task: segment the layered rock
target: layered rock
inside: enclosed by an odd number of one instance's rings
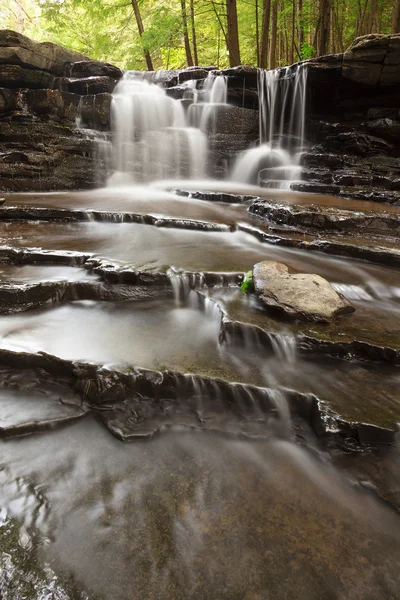
[[[356,39],[344,54],[324,57],[308,61],[307,136],[311,144],[310,152],[303,157],[303,183],[294,189],[323,193],[331,193],[342,196],[398,204],[400,197],[397,193],[400,168],[400,114],[398,108],[400,100],[400,34],[387,35],[371,34]]]
[[[109,111],[111,99],[110,95],[122,73],[120,69],[110,64],[92,60],[81,54],[51,43],[39,43],[10,30],[1,30],[0,36],[0,139],[3,148],[0,157],[0,171],[1,189],[5,191],[89,188],[98,184],[96,165],[96,149],[90,132],[82,132],[75,126],[78,119],[87,127],[102,130],[109,130]]]

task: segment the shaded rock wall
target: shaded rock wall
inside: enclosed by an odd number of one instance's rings
[[[37,43],[22,35],[8,30],[1,30],[0,35],[0,186],[3,191],[92,188],[97,182],[95,147],[90,132],[84,133],[76,129],[76,119],[82,112],[82,119],[87,121],[86,126],[107,130],[109,122],[110,93],[123,73],[118,68],[89,58],[51,43]]]

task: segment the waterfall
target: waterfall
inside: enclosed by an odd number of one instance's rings
[[[167,178],[201,178],[205,172],[207,152],[207,138],[199,128],[189,127],[182,103],[168,96],[163,88],[156,84],[139,77],[136,72],[127,72],[117,85],[112,96],[111,112],[113,168],[114,174],[111,178],[111,183],[142,183]]]
[[[259,116],[259,146],[243,153],[236,162],[233,173],[233,180],[260,184],[267,187],[290,188],[290,182],[300,177],[300,171],[299,160],[304,146],[307,70],[303,63],[293,67],[289,67],[268,71],[260,70],[258,76]]]
[[[191,92],[192,102],[186,111],[184,101],[169,96],[159,80],[158,74],[148,74],[130,71],[125,73],[112,94],[111,111],[112,141],[99,144],[100,164],[106,166],[107,172],[112,174],[108,181],[110,185],[131,184],[144,184],[155,180],[172,179],[200,179],[206,175],[209,157],[208,146],[218,132],[218,116],[220,107],[228,107],[228,86],[227,77],[210,70],[201,88],[195,80],[185,82],[185,87]],[[259,105],[259,146],[247,150],[237,159],[232,176],[233,181],[259,184],[265,187],[290,187],[290,182],[300,177],[299,158],[304,145],[306,86],[307,68],[301,65],[268,71],[259,70],[258,81]],[[76,124],[81,127],[81,118]]]
[[[215,135],[216,125],[216,119],[218,107],[223,106],[227,106],[227,78],[221,75],[217,75],[212,71],[208,73],[201,91],[201,95],[197,96],[196,100],[189,108],[188,115],[189,121],[193,126],[198,128],[206,134],[210,135]],[[198,99],[200,97],[200,102]]]

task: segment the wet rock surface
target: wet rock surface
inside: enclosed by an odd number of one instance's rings
[[[207,271],[204,244],[197,264],[204,266],[189,272],[167,264],[156,269],[137,246],[129,263],[110,260],[105,229],[98,230],[97,250],[85,233],[76,239],[68,228],[88,225],[61,219],[101,214],[99,210],[76,208],[83,198],[49,198],[32,197],[20,203],[7,195],[0,258],[0,295],[9,314],[0,315],[0,433],[2,448],[2,511],[0,517],[11,533],[2,540],[2,589],[12,595],[50,588],[70,600],[110,597],[131,600],[130,588],[165,600],[165,575],[162,587],[148,580],[148,564],[153,564],[155,553],[168,563],[168,596],[185,597],[194,570],[187,549],[200,547],[201,566],[212,550],[219,577],[211,585],[208,568],[192,585],[191,597],[232,600],[239,585],[283,600],[281,579],[271,579],[270,571],[286,573],[286,559],[301,565],[284,590],[306,600],[317,599],[328,586],[351,600],[340,578],[352,560],[351,580],[376,596],[398,588],[393,558],[398,550],[397,422],[400,416],[398,398],[399,372],[388,349],[378,352],[379,344],[396,344],[396,315],[376,320],[376,310],[366,311],[357,303],[355,314],[339,316],[335,324],[302,324],[293,336],[293,354],[282,354],[282,322],[251,305],[246,313],[235,311],[228,297],[232,293],[247,301],[237,288],[244,273],[221,271],[222,248],[216,245],[216,272]],[[210,248],[214,236],[233,236],[236,219],[263,236],[265,232],[245,211],[257,200],[244,194],[232,204],[232,194],[204,194],[203,200],[168,198],[170,215],[151,219],[143,206],[144,223],[124,223],[104,211],[105,223],[93,222],[89,227],[111,227],[115,239],[118,227],[142,227],[148,245],[154,230],[184,245],[185,261],[193,250],[190,236],[204,235]],[[229,248],[231,263],[247,262],[246,253],[258,239],[253,231]],[[357,264],[388,287],[398,285],[397,270]],[[269,573],[255,585],[242,570],[243,543],[251,554],[251,573]],[[360,361],[355,340],[368,335],[369,361]],[[279,552],[279,560],[272,565],[259,555],[260,542],[267,552]],[[227,550],[234,554],[238,535],[241,540],[239,561],[225,560]],[[333,258],[315,254],[315,262],[324,270]],[[121,259],[127,258],[128,240],[137,237],[124,232]],[[292,547],[293,535],[307,551],[307,560]],[[271,244],[258,244],[257,252],[283,251]],[[349,542],[349,532],[363,542],[361,548]],[[305,578],[310,552],[314,554],[313,567]],[[182,201],[191,218],[182,219]],[[235,542],[228,541],[235,521]],[[40,213],[46,221],[31,223]],[[315,575],[315,564],[321,569],[321,578]],[[381,585],[381,577],[389,577],[389,583]],[[135,518],[145,510],[146,520]],[[260,538],[254,551],[254,534]],[[229,216],[229,228],[221,215]],[[316,527],[324,532],[316,538]]]
[[[371,209],[367,213],[355,210],[346,210],[345,207],[341,208],[332,206],[321,206],[312,203],[312,196],[309,204],[301,203],[292,205],[272,199],[265,200],[260,198],[249,205],[249,212],[262,218],[273,224],[287,226],[303,230],[312,230],[337,231],[387,236],[398,239],[400,230],[400,214],[381,211],[375,213]]]

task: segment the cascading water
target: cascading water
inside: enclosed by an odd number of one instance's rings
[[[198,128],[205,133],[209,135],[215,134],[216,124],[216,116],[219,107],[228,105],[227,96],[227,78],[221,75],[216,75],[212,70],[205,80],[201,95],[196,97],[194,103],[190,105],[188,112],[189,121],[193,126]]]
[[[235,181],[243,181],[260,184],[266,187],[290,188],[290,182],[300,177],[299,159],[304,145],[307,69],[301,63],[296,68],[290,67],[268,71],[259,70],[258,77],[259,111],[259,137],[260,145],[243,153],[236,163],[232,176]]]
[[[113,137],[113,168],[114,174],[111,179],[111,183],[145,183],[154,179],[175,178],[201,178],[205,172],[207,152],[207,138],[199,128],[189,127],[183,105],[179,100],[168,97],[164,89],[154,83],[139,78],[136,72],[127,72],[114,90],[111,107],[111,118]]]

